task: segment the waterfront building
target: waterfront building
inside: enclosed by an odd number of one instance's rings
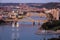
[[[59,20],[59,11],[56,9],[51,9],[51,14],[53,15],[54,19]]]

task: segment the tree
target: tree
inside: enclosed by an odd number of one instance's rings
[[[47,13],[48,21],[52,21],[53,19],[53,15],[51,13]]]
[[[52,20],[54,21],[43,23],[45,24],[42,24],[41,28],[47,30],[52,30],[57,31],[55,30],[60,30],[60,20]],[[51,24],[51,22],[52,22],[52,23]]]

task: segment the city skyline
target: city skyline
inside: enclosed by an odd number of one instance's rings
[[[60,2],[60,0],[0,0],[0,3],[43,3],[54,2]]]

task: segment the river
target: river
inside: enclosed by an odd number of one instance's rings
[[[38,26],[36,22],[36,25],[32,25],[32,23],[30,22],[17,22],[19,23],[19,27],[14,26],[14,28],[11,24],[7,25],[0,25],[0,40],[42,40],[46,39],[46,40],[50,38],[54,38],[60,36],[58,35],[53,34],[49,35],[49,34],[44,35],[40,34],[42,35],[36,35],[36,33],[38,29],[40,26],[39,24]]]

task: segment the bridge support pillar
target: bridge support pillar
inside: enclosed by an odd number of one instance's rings
[[[35,22],[33,22],[33,27],[35,24]]]
[[[19,23],[16,21],[15,20],[12,24],[12,27],[16,27],[14,26],[19,27]]]
[[[38,22],[38,25],[40,25],[40,22]]]

